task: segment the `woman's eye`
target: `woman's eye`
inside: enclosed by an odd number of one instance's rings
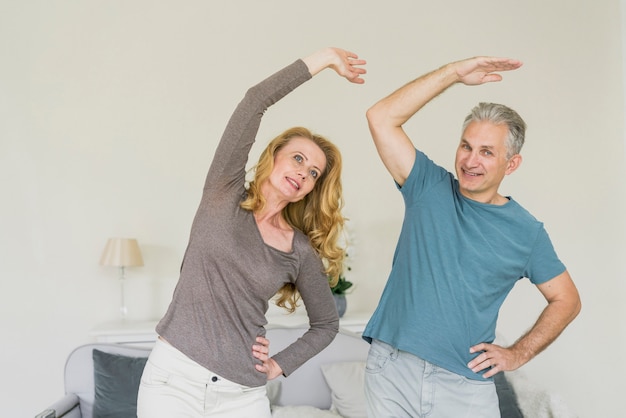
[[[313,179],[317,179],[318,175],[319,175],[317,171],[313,170],[312,171],[311,169],[310,174]]]
[[[303,157],[300,155],[295,155],[294,158],[297,162],[301,163],[303,161]]]

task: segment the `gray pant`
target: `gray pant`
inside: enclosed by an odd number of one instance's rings
[[[388,344],[374,339],[370,348],[365,371],[365,393],[367,402],[368,416],[372,418],[398,418],[402,417],[425,418],[501,418],[494,381],[484,381],[472,380],[432,364],[410,353],[396,349]]]

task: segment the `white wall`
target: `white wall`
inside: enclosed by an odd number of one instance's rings
[[[137,237],[147,265],[127,271],[130,319],[158,319],[169,301],[208,164],[228,116],[249,86],[286,64],[322,46],[335,45],[351,49],[369,61],[366,86],[349,85],[328,72],[307,83],[267,113],[260,135],[261,143],[291,125],[306,125],[336,141],[344,153],[346,210],[354,232],[355,248],[351,277],[357,284],[349,301],[351,310],[372,309],[384,285],[402,216],[402,204],[371,143],[364,116],[365,108],[403,83],[446,62],[479,54],[512,56],[526,62],[521,70],[506,75],[503,83],[477,87],[456,87],[436,100],[408,125],[409,132],[430,156],[450,167],[463,116],[479,100],[500,101],[517,109],[530,124],[522,168],[504,183],[503,192],[513,196],[544,222],[583,296],[583,312],[560,340],[524,368],[532,378],[561,395],[583,418],[620,416],[623,374],[625,270],[623,260],[625,223],[623,70],[619,0],[593,2],[496,0],[424,2],[404,0],[348,2],[240,1],[0,1],[0,305],[1,357],[0,409],[3,416],[31,416],[62,395],[63,362],[72,348],[90,340],[89,330],[97,324],[118,318],[118,287],[116,271],[97,265],[108,236]],[[517,286],[503,308],[499,330],[512,340],[530,325],[544,304],[537,291],[525,282]]]

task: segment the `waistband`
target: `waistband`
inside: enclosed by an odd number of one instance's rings
[[[159,367],[183,376],[194,381],[201,383],[209,383],[214,385],[220,383],[225,386],[232,385],[241,386],[236,383],[230,381],[204,367],[193,360],[164,340],[158,337],[148,360],[152,362]]]

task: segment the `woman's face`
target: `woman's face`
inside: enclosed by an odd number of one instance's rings
[[[277,151],[274,157],[274,167],[269,179],[269,183],[289,202],[295,202],[302,199],[313,190],[316,182],[320,177],[326,168],[326,156],[320,147],[312,141],[303,137],[292,137],[281,149]]]

